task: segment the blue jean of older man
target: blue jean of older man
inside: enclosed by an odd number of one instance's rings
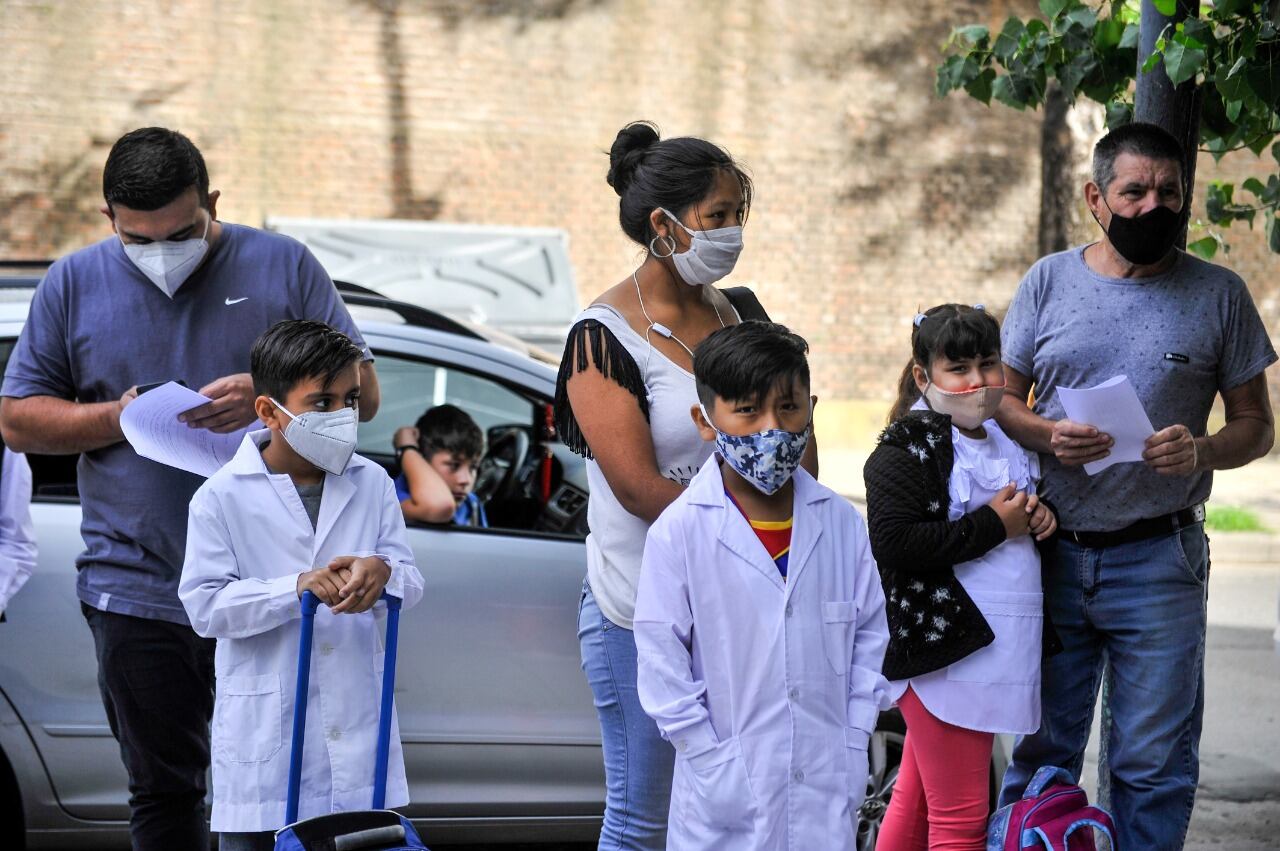
[[[1094,475],[1042,451],[1042,493],[1058,510],[1061,534],[1042,559],[1046,605],[1065,650],[1045,660],[1042,677],[1042,727],[1017,742],[1001,795],[1002,806],[1020,796],[1032,773],[1042,765],[1060,765],[1079,777],[1100,682],[1111,679],[1108,781],[1120,848],[1152,851],[1182,848],[1195,797],[1204,702],[1203,672],[1209,551],[1202,521],[1213,475],[1193,461],[1185,474],[1168,475],[1144,463],[1118,463]],[[1002,360],[1014,371],[1035,381],[1034,413],[1053,422],[1065,417],[1056,389],[1092,387],[1120,373],[1129,376],[1157,432],[1178,425],[1203,439],[1213,401],[1256,379],[1277,358],[1245,284],[1232,272],[1180,252],[1161,273],[1147,277],[1110,278],[1090,266],[1081,247],[1041,259],[1023,279],[1004,324]]]

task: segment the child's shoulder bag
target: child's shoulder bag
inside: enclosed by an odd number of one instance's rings
[[[1112,818],[1105,810],[1089,804],[1087,794],[1074,782],[1067,770],[1054,766],[1043,766],[1034,774],[1021,799],[998,810],[990,819],[986,851],[1097,851],[1094,834],[1095,829],[1108,839],[1110,851],[1118,851]]]

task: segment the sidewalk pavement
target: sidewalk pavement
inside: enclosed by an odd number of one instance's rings
[[[1268,531],[1262,532],[1233,532],[1209,530],[1214,563],[1269,565],[1280,569],[1280,457],[1273,455],[1242,468],[1215,473],[1210,506],[1229,506],[1247,509],[1255,514]],[[870,450],[844,448],[825,444],[820,447],[820,472],[823,483],[850,499],[865,514],[865,491],[862,475],[862,469]]]

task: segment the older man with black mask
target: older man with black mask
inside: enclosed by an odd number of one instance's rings
[[[1104,236],[1097,242],[1043,258],[1026,274],[1010,307],[1002,335],[1008,387],[997,418],[1010,434],[1042,457],[1042,494],[1057,506],[1061,531],[1043,560],[1046,605],[1065,649],[1043,663],[1041,730],[1018,741],[1000,803],[1019,798],[1035,768],[1053,763],[1080,775],[1099,683],[1109,676],[1112,720],[1108,745],[1111,797],[1121,848],[1160,851],[1182,848],[1198,781],[1198,749],[1203,717],[1203,674],[1209,553],[1203,522],[1214,470],[1240,467],[1266,454],[1274,441],[1274,426],[1264,370],[1277,358],[1249,292],[1238,275],[1175,248],[1187,220],[1182,148],[1172,136],[1154,125],[1135,123],[1110,131],[1094,148],[1092,179],[1085,185],[1085,199]],[[1066,419],[1057,389],[1091,387],[1120,374],[1128,375],[1156,430],[1146,443],[1143,463],[1116,464],[1091,477],[1082,465],[1106,457],[1114,441],[1093,426]],[[1217,433],[1206,434],[1210,407],[1221,394],[1227,422]]]
[[[123,439],[119,417],[143,384],[180,379],[213,400],[183,416],[189,427],[227,433],[255,421],[248,354],[255,338],[278,320],[301,317],[325,321],[364,346],[329,277],[305,247],[284,236],[219,221],[203,157],[185,135],[154,126],[129,132],[114,144],[103,171],[104,212],[115,233],[54,263],[39,286],[0,390],[0,426],[10,448],[28,453],[79,454],[78,476],[85,550],[78,559],[78,595],[95,642],[103,703],[129,775],[132,843],[138,851],[198,851],[209,846],[204,810],[213,683],[213,641],[197,637],[176,594],[185,548],[188,503],[203,479],[140,457]],[[361,418],[370,419],[378,408],[378,387],[368,349],[362,369]]]

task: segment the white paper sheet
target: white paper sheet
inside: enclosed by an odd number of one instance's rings
[[[1076,389],[1059,387],[1057,391],[1067,416],[1071,421],[1095,426],[1099,431],[1110,435],[1115,442],[1107,458],[1083,465],[1086,471],[1091,476],[1117,463],[1141,462],[1146,441],[1155,431],[1132,384],[1125,375],[1118,375],[1092,388]]]
[[[168,382],[139,396],[125,407],[121,415],[121,426],[127,440],[140,456],[208,478],[235,455],[245,434],[253,425],[229,434],[220,434],[204,429],[194,429],[176,419],[181,414],[213,400],[175,382]]]

